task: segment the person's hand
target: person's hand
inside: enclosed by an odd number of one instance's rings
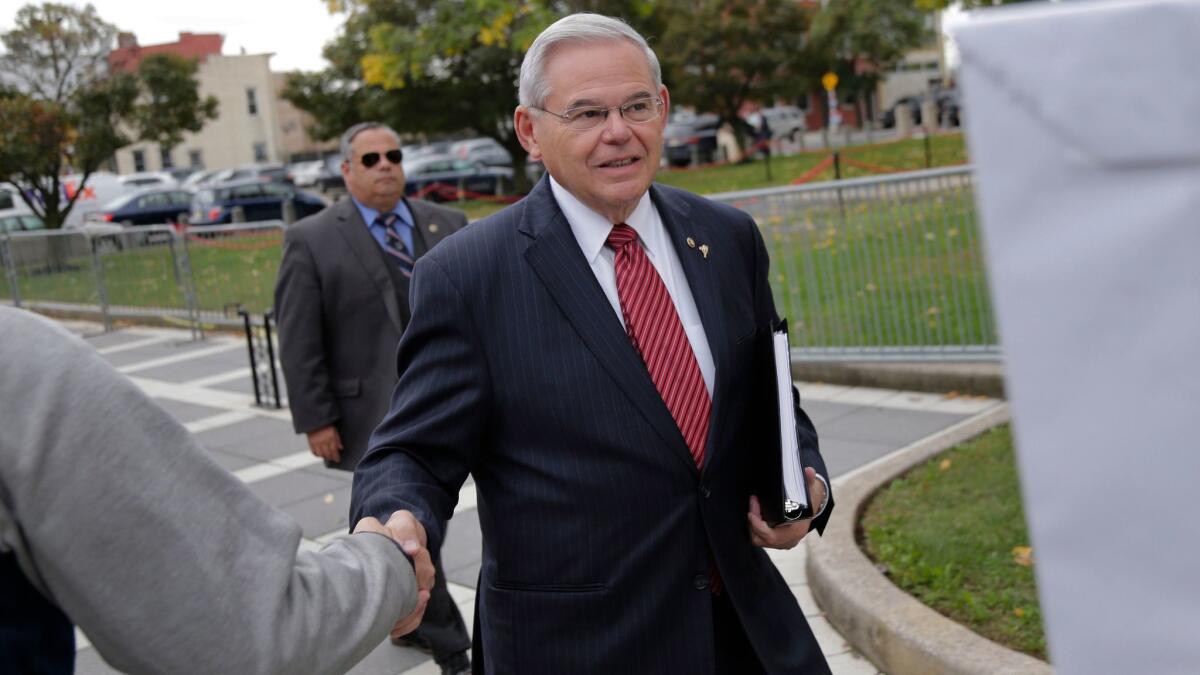
[[[390,632],[390,637],[398,637],[410,633],[419,626],[428,603],[436,574],[429,551],[425,547],[427,538],[423,527],[410,512],[405,510],[395,512],[386,525],[371,517],[364,518],[357,523],[353,533],[373,532],[385,535],[397,542],[412,561],[418,589],[418,603],[411,613],[397,621]]]
[[[811,519],[805,519],[772,528],[763,520],[761,508],[758,498],[752,494],[749,501],[749,511],[747,515],[752,543],[760,547],[780,549],[793,549],[810,531]],[[814,469],[806,468],[805,473],[810,503],[818,508],[825,500],[825,484],[817,477]]]
[[[331,425],[307,432],[307,439],[312,454],[327,461],[336,463],[340,461],[340,454],[343,446],[336,428]]]

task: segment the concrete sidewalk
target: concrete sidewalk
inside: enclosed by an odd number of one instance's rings
[[[308,451],[304,440],[291,431],[289,412],[255,408],[244,339],[215,335],[202,342],[188,342],[188,332],[169,329],[132,328],[102,335],[95,324],[66,322],[67,327],[82,335],[102,355],[194,433],[201,444],[219,464],[243,480],[260,497],[291,515],[305,530],[302,546],[315,548],[346,531],[351,480],[349,473],[325,469]],[[823,454],[832,475],[836,478],[1000,404],[994,399],[800,383],[801,397],[820,434]],[[442,554],[451,593],[470,622],[479,567],[481,542],[474,487],[468,480],[462,491]],[[796,595],[836,675],[874,674],[878,670],[855,652],[827,621],[811,596],[805,575],[806,545],[789,552],[769,552]],[[384,642],[350,672],[360,675],[433,674],[439,672],[428,655]],[[76,671],[85,675],[116,672],[106,665],[80,632]]]

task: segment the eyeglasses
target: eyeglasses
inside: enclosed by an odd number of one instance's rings
[[[377,152],[369,152],[362,155],[361,162],[365,168],[370,168],[378,164],[381,158],[381,153]],[[401,149],[392,149],[382,154],[392,165],[400,165],[403,157]]]
[[[610,111],[617,110],[625,121],[632,124],[644,124],[658,118],[661,114],[663,99],[656,97],[634,99],[619,106],[608,107],[600,106],[587,106],[572,108],[560,114],[535,106],[530,107],[557,117],[573,131],[587,131],[593,129],[607,121]]]

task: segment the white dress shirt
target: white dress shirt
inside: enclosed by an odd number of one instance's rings
[[[715,376],[715,366],[707,338],[690,287],[675,250],[671,244],[659,214],[647,192],[642,197],[634,211],[625,222],[638,233],[640,243],[666,287],[682,323],[711,399]],[[575,238],[622,326],[624,322],[616,283],[615,252],[604,245],[613,224],[577,199],[550,176],[552,193],[571,228]],[[819,474],[815,477],[825,486],[823,501],[815,510],[818,517],[828,505],[829,487],[824,477]]]
[[[643,249],[662,280],[679,316],[711,399],[715,380],[715,365],[704,328],[685,274],[659,214],[647,192],[642,197],[634,211],[625,223],[637,232]],[[624,322],[616,283],[615,252],[604,244],[614,224],[585,205],[550,176],[552,192],[571,228],[575,238],[622,326]]]

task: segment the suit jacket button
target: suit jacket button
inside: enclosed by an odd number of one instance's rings
[[[693,581],[694,587],[698,590],[703,590],[707,588],[709,583],[708,574],[699,574],[695,576]]]
[[[708,499],[711,495],[711,490],[706,486],[701,486],[701,494],[703,498]]]

